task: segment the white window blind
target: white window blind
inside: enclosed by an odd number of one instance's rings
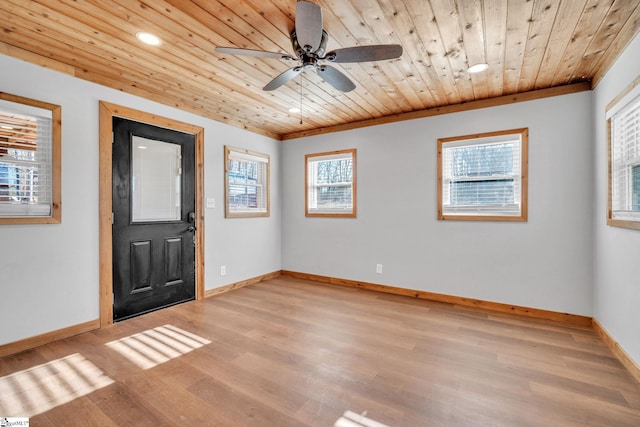
[[[522,218],[523,202],[523,182],[522,178],[523,152],[523,144],[521,132],[516,133],[499,133],[494,136],[472,138],[462,137],[458,140],[450,139],[441,143],[440,167],[441,175],[441,211],[443,216],[514,217]]]
[[[268,184],[269,156],[257,153],[252,153],[245,150],[237,150],[227,147],[227,207],[229,216],[236,214],[243,217],[247,214],[255,214],[263,216],[268,214]]]
[[[52,211],[52,118],[51,111],[21,104],[0,100],[0,217],[50,216]]]
[[[354,188],[355,150],[345,150],[334,153],[307,155],[307,214],[355,215]]]
[[[640,220],[640,95],[637,95],[610,117],[611,135],[611,196],[612,210],[611,215],[613,219],[630,220]]]

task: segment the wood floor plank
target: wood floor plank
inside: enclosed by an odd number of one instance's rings
[[[227,412],[230,418],[235,420],[235,425],[242,426],[304,426],[304,424],[287,415],[281,410],[273,408],[264,403],[257,395],[248,395],[212,376],[207,376],[187,390],[197,398],[209,404],[211,408],[218,407],[220,412]]]
[[[532,389],[534,393],[543,398],[550,409],[566,414],[567,418],[573,419],[586,425],[608,425],[621,427],[626,426],[632,427],[640,425],[640,414],[636,411],[625,408],[621,408],[617,405],[613,405],[607,402],[603,402],[599,399],[590,397],[580,393],[573,392],[547,384],[543,384],[532,382]]]
[[[209,405],[201,400],[193,397],[188,391],[191,386],[183,388],[177,387],[175,382],[171,382],[160,374],[151,370],[147,370],[135,375],[129,382],[129,387],[140,400],[144,401],[146,406],[152,409],[154,413],[162,414],[163,417],[178,425],[197,426],[213,426],[231,424],[234,420],[224,411],[212,411]],[[201,377],[206,378],[206,373]]]
[[[134,422],[136,426],[149,426],[170,425],[173,420],[154,410],[153,406],[148,404],[138,396],[132,387],[125,381],[115,383],[90,395],[91,401],[117,425],[122,426],[130,425]],[[77,416],[72,412],[64,411],[59,417],[75,418]]]
[[[303,419],[311,426],[319,420],[327,421],[324,425],[332,425],[347,409],[359,413],[367,411],[375,416],[376,421],[388,423],[395,425],[395,421],[399,420],[403,412],[400,408],[394,408],[387,404],[378,402],[371,393],[360,393],[354,392],[352,384],[365,383],[373,380],[374,376],[359,373],[348,365],[319,364],[306,360],[294,365],[283,366],[257,354],[248,353],[233,363],[240,364],[257,376],[273,376],[283,384],[287,384],[292,391],[307,398],[305,405],[297,412],[296,416]]]
[[[611,390],[616,390],[623,394],[626,391],[634,392],[637,388],[635,382],[621,376],[619,372],[612,374],[606,372],[589,369],[585,369],[584,366],[577,366],[569,362],[563,358],[546,361],[540,361],[525,355],[507,354],[498,354],[499,362],[505,366],[511,366],[517,368],[532,369],[561,377],[571,378],[586,384],[598,384]],[[637,405],[633,407],[640,409]]]
[[[80,397],[66,404],[53,409],[45,413],[31,419],[31,425],[43,426],[72,427],[99,426],[103,427],[118,426],[113,420],[101,410],[87,397]],[[73,417],[67,417],[66,414],[73,414]]]
[[[48,360],[35,351],[29,351],[5,357],[0,359],[0,375],[4,376],[20,370],[27,369],[35,365],[46,362]]]
[[[348,410],[388,426],[564,426],[640,426],[640,386],[591,328],[576,326],[366,290],[323,284],[282,276],[206,299],[186,303],[0,359],[0,409],[11,412],[10,404],[32,409],[31,425],[162,426],[202,425],[225,426],[333,426]],[[38,412],[36,396],[45,402]]]

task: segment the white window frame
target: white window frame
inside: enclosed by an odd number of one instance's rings
[[[52,224],[61,223],[62,218],[61,199],[61,106],[6,93],[0,92],[0,109],[6,112],[31,117],[37,117],[41,120],[47,121],[46,126],[49,131],[37,136],[36,151],[40,148],[42,153],[47,153],[44,157],[29,160],[11,159],[7,153],[0,158],[0,163],[13,164],[17,167],[25,167],[38,169],[42,182],[47,183],[44,187],[45,195],[41,197],[34,197],[28,201],[17,202],[9,200],[0,200],[0,224]],[[5,141],[4,146],[11,143]]]
[[[357,186],[356,149],[346,149],[337,151],[309,154],[305,155],[305,215],[308,217],[331,217],[354,218],[357,216]],[[336,183],[325,184],[317,182],[317,165],[324,162],[339,161],[349,159],[352,161],[352,177],[351,181]],[[317,202],[318,189],[324,186],[338,187],[338,186],[351,188],[351,205],[345,207],[319,208]]]
[[[633,168],[640,165],[640,77],[638,77],[614,99],[606,107],[608,167],[608,186],[607,225],[633,229],[640,229],[640,210],[633,210],[632,204],[633,186]]]
[[[508,130],[438,139],[438,178],[438,220],[489,221],[527,221],[528,213],[528,127]],[[514,154],[514,171],[511,175],[490,175],[474,177],[455,178],[446,175],[450,168],[447,162],[451,161],[450,154],[453,149],[464,147],[477,147],[485,145],[495,145],[512,141],[520,151]],[[514,205],[484,205],[452,206],[449,202],[449,190],[451,182],[462,181],[467,182],[476,180],[489,181],[488,180],[514,180]]]
[[[235,147],[225,146],[225,216],[227,218],[270,217],[270,157],[269,155]],[[242,161],[260,163],[263,173],[258,174],[256,183],[245,182],[241,184],[234,183],[230,180],[231,166],[231,162]],[[248,188],[255,188],[258,205],[254,207],[248,206],[234,206],[231,202],[231,187],[234,185],[243,185]]]

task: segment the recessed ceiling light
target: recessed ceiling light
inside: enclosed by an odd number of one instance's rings
[[[296,107],[293,107],[288,109],[288,111],[291,113],[299,113],[300,111],[300,109]]]
[[[156,46],[162,44],[162,40],[158,37],[150,33],[144,32],[137,32],[136,35],[137,38],[144,43],[149,45]]]
[[[467,70],[470,73],[478,73],[484,71],[489,68],[489,65],[486,63],[477,63],[479,64],[475,64],[469,67]]]

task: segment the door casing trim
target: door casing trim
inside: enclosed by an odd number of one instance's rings
[[[100,292],[99,298],[100,310],[100,327],[104,328],[113,324],[112,228],[112,148],[113,135],[112,121],[115,116],[152,125],[176,130],[195,135],[195,163],[196,243],[195,259],[196,263],[196,301],[204,298],[204,212],[203,208],[204,192],[204,128],[194,125],[106,102],[99,101],[99,154],[100,158],[99,165],[99,240]]]

